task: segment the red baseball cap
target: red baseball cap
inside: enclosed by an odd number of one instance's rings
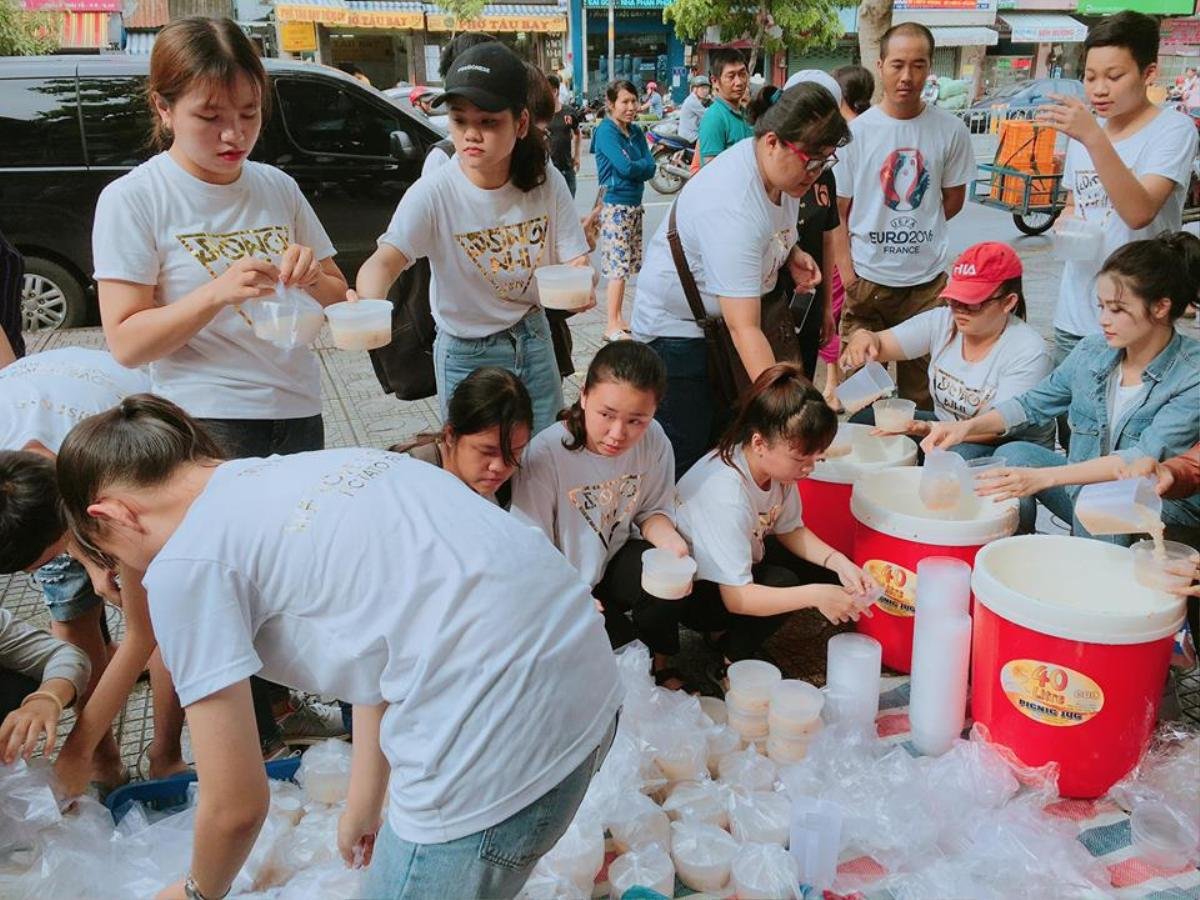
[[[1023,266],[1016,252],[1008,244],[988,241],[971,246],[958,257],[952,268],[949,281],[941,294],[942,298],[968,304],[980,304],[994,294],[1003,282],[1023,275]]]

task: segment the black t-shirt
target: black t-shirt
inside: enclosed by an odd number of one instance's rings
[[[561,169],[568,169],[573,167],[572,137],[579,133],[578,115],[577,111],[571,107],[565,106],[555,113],[548,126],[551,160],[555,167]]]
[[[825,232],[832,230],[840,224],[837,202],[836,182],[833,172],[830,170],[823,173],[801,200],[798,218],[798,245],[814,259],[820,267],[823,263],[823,237]]]
[[[0,328],[4,331],[17,358],[25,356],[25,347],[22,334],[21,300],[24,274],[24,262],[22,256],[7,240],[0,232]]]

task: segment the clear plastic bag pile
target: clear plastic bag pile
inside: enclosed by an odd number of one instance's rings
[[[76,800],[69,809],[62,812],[52,790],[50,768],[19,763],[0,768],[0,896],[10,900],[40,900],[69,897],[81,900],[110,900],[153,897],[163,888],[181,879],[190,866],[197,792],[192,785],[189,806],[175,813],[159,813],[135,803],[115,827],[108,809],[87,796]],[[305,786],[272,780],[269,813],[229,896],[249,900],[312,900],[358,896],[361,872],[347,868],[336,851],[336,828],[345,798],[351,748],[346,742],[330,741],[309,748],[300,764]]]

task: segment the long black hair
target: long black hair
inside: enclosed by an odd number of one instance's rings
[[[770,85],[764,86],[750,103],[745,116],[754,124],[754,135],[757,140],[769,133],[775,133],[778,137],[807,148],[840,147],[850,141],[850,131],[832,94],[823,86],[810,82],[803,82],[785,90]]]
[[[1128,243],[1112,253],[1103,264],[1099,274],[1116,276],[1148,305],[1163,298],[1170,300],[1169,320],[1173,322],[1182,316],[1189,305],[1200,303],[1200,239],[1189,233],[1180,231],[1173,233],[1167,232],[1153,238]]]
[[[513,449],[512,435],[515,428],[523,426],[532,433],[533,417],[531,398],[523,382],[511,371],[495,366],[478,368],[457,385],[449,401],[444,429],[448,437],[476,434],[497,426],[499,431],[501,455],[506,465],[515,466],[519,463]]]
[[[837,417],[819,392],[805,376],[801,365],[781,362],[764,370],[739,401],[735,417],[718,441],[717,450],[721,459],[728,465],[734,465],[734,454],[737,448],[747,444],[756,432],[769,444],[782,439],[807,454],[823,451],[834,440],[838,425]]]
[[[636,390],[651,392],[658,404],[666,392],[667,376],[665,366],[658,354],[646,344],[635,340],[622,340],[605,344],[589,365],[581,393],[585,394],[598,384],[605,383],[625,384]],[[559,415],[569,433],[562,443],[568,450],[577,451],[585,448],[587,439],[583,407],[579,399]]]

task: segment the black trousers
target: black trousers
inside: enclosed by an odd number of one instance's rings
[[[674,655],[679,652],[679,617],[684,601],[657,598],[644,591],[641,586],[642,563],[641,554],[653,545],[643,540],[629,540],[610,560],[602,580],[593,590],[593,595],[604,605],[605,625],[611,646],[615,649],[637,639],[645,643],[652,653]]]
[[[20,673],[4,668],[0,668],[0,723],[12,712],[19,708],[23,700],[31,693],[39,688],[39,682]]]
[[[734,661],[755,657],[763,645],[787,620],[792,613],[763,616],[730,613],[721,598],[719,584],[707,581],[697,581],[692,595],[683,602],[682,623],[696,631],[707,632],[725,632],[721,647],[727,659]],[[830,570],[797,557],[784,547],[774,536],[767,537],[763,561],[752,567],[753,583],[769,587],[786,588],[812,584],[839,584],[837,576]]]

